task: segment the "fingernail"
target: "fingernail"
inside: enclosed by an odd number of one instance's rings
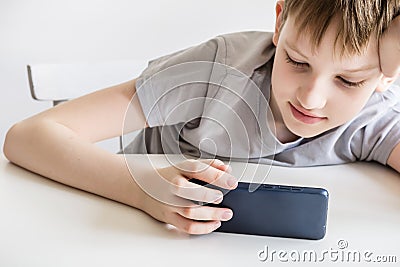
[[[216,158],[214,162],[217,163],[218,166],[224,166],[225,165],[223,161],[217,159]]]
[[[227,183],[229,187],[235,187],[237,184],[237,180],[233,177],[232,177],[228,179]]]
[[[228,220],[231,219],[233,215],[232,211],[226,211],[222,214],[221,218],[224,220]]]
[[[217,194],[215,199],[214,203],[217,204],[221,203],[223,199],[223,196],[219,194]]]
[[[221,226],[221,222],[219,221],[215,223],[215,229],[220,227]]]

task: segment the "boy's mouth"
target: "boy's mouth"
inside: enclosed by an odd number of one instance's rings
[[[291,103],[289,101],[290,108],[293,116],[298,120],[304,123],[308,124],[312,124],[320,122],[323,120],[327,119],[326,117],[313,114],[307,111],[300,107],[295,106]]]

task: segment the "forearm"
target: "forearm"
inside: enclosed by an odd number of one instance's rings
[[[15,125],[8,133],[5,142],[4,149],[4,153],[10,161],[20,166],[61,183],[93,193],[139,208],[141,208],[141,200],[143,197],[143,192],[137,185],[132,177],[125,163],[123,156],[110,153],[81,138],[70,129],[60,124],[47,120],[33,121],[26,121]]]

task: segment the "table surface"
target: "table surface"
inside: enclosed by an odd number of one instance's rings
[[[352,263],[357,257],[346,258],[349,253],[356,253],[361,255],[360,261],[400,261],[399,243],[400,239],[400,175],[389,168],[373,163],[362,163],[306,168],[285,168],[232,162],[233,174],[243,181],[249,181],[254,175],[264,175],[269,172],[266,183],[324,187],[328,190],[330,196],[328,214],[327,233],[324,239],[318,241],[221,233],[215,233],[198,236],[190,236],[154,219],[137,209],[54,182],[11,164],[1,154],[0,159],[0,210],[1,214],[0,227],[0,266],[195,266],[271,266],[291,263],[298,259],[297,266],[309,266],[307,251],[312,251],[321,262],[315,263],[312,257],[313,264],[332,265],[341,262],[345,265]],[[160,166],[168,164],[163,155],[151,155],[151,160]],[[130,157],[143,157],[143,155],[133,155]],[[386,265],[395,266],[394,262]],[[263,250],[268,252],[259,254]]]

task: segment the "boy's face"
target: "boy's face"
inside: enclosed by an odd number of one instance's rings
[[[302,33],[297,40],[295,35],[298,30],[289,16],[280,32],[276,31],[274,37],[274,42],[276,50],[272,74],[271,103],[271,108],[277,123],[283,123],[287,131],[297,136],[312,137],[343,124],[347,122],[357,115],[364,106],[373,92],[378,89],[382,76],[380,69],[377,41],[372,40],[363,55],[355,55],[341,58],[339,47],[335,51],[334,44],[336,33],[336,24],[335,20],[331,23],[324,36],[321,43],[313,54],[308,37]]]

